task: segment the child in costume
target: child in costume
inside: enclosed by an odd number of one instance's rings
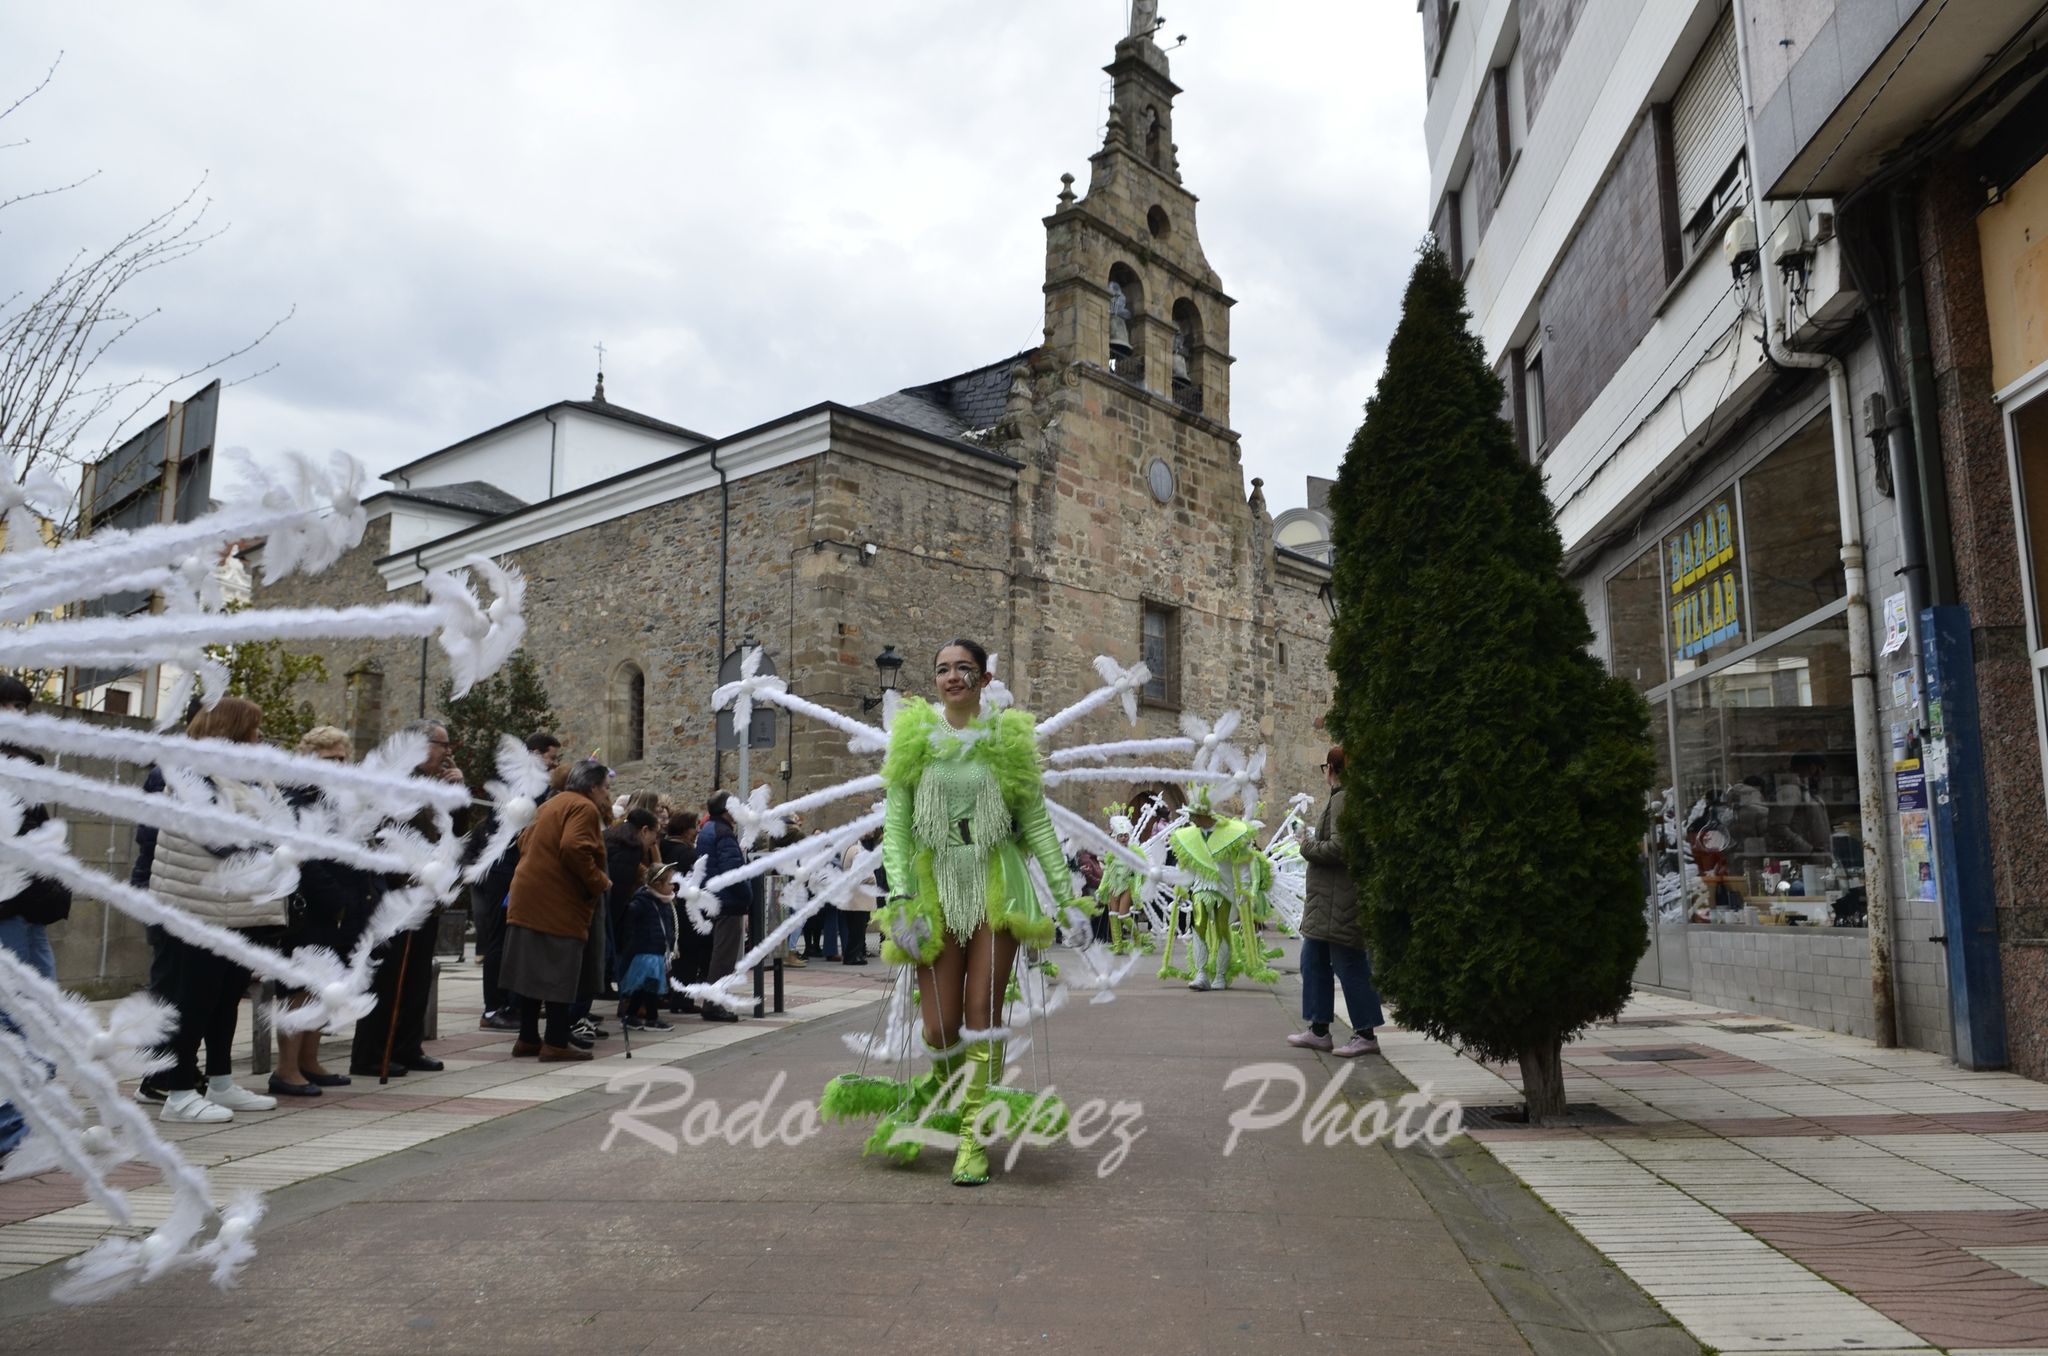
[[[1188,987],[1198,991],[1229,987],[1236,973],[1266,984],[1279,977],[1267,964],[1255,928],[1267,911],[1272,867],[1257,841],[1254,823],[1217,815],[1210,804],[1208,787],[1191,787],[1191,820],[1171,835],[1177,865],[1192,877],[1188,900],[1192,913],[1192,974]],[[1233,955],[1233,924],[1236,947]]]
[[[1101,879],[1096,891],[1096,900],[1106,909],[1111,953],[1118,955],[1131,954],[1137,947],[1131,901],[1138,881],[1136,872],[1120,857],[1110,854],[1103,864]],[[1127,847],[1132,846],[1136,835],[1130,807],[1112,804],[1107,810],[1109,827],[1118,842]]]
[[[828,1118],[881,1115],[867,1149],[912,1159],[919,1141],[896,1132],[914,1126],[959,1133],[952,1181],[974,1186],[989,1181],[985,1108],[1000,1104],[1009,1128],[1051,1135],[1064,1127],[1065,1111],[1050,1097],[1036,1101],[1021,1089],[1001,1087],[1004,1069],[1004,1010],[1018,949],[1049,945],[1056,934],[1055,918],[1042,904],[1026,858],[1036,859],[1061,912],[1073,906],[1069,868],[1045,805],[1033,718],[1017,709],[986,710],[981,697],[990,680],[986,650],[961,639],[940,650],[935,665],[941,706],[910,698],[894,716],[883,774],[886,793],[883,858],[892,898],[878,913],[885,962],[916,966],[924,1042],[933,1069],[908,1083],[874,1076],[841,1075],[829,1083],[819,1109]]]

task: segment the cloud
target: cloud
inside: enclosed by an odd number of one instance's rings
[[[1106,111],[1108,61],[1124,7],[1101,0],[1040,0],[1028,7],[869,0],[860,5],[674,6],[641,0],[607,5],[136,6],[109,24],[58,6],[16,11],[0,62],[0,103],[29,86],[61,48],[57,80],[5,126],[31,144],[0,153],[0,196],[100,169],[89,186],[0,213],[0,296],[43,279],[70,249],[103,242],[200,181],[227,233],[191,260],[148,277],[136,297],[162,309],[119,353],[126,367],[175,372],[237,346],[295,305],[293,320],[229,376],[277,365],[224,401],[220,439],[257,450],[348,448],[381,470],[555,399],[588,395],[598,341],[607,345],[607,390],[617,402],[716,435],[830,397],[854,402],[979,364],[1035,343],[1042,324],[1043,226],[1065,170],[1084,180]],[[1304,475],[1332,473],[1371,390],[1427,209],[1419,21],[1407,4],[1313,7],[1186,0],[1167,11],[1177,83],[1176,133],[1206,252],[1233,296],[1233,419],[1276,510],[1302,501]]]

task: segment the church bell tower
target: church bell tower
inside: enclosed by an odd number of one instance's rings
[[[1072,176],[1065,176],[1056,211],[1045,219],[1047,238],[1045,349],[1062,363],[1092,366],[1172,402],[1182,410],[1227,428],[1229,420],[1228,298],[1203,253],[1197,232],[1196,199],[1182,184],[1173,132],[1173,100],[1181,92],[1170,77],[1168,57],[1156,43],[1156,3],[1135,3],[1131,31],[1117,44],[1107,71],[1115,87],[1102,146],[1093,154],[1086,192],[1077,199]]]

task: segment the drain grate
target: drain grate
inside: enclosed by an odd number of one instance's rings
[[[1793,1028],[1784,1024],[1766,1023],[1750,1024],[1736,1023],[1715,1023],[1714,1028],[1721,1031],[1739,1034],[1761,1034],[1790,1032]]]
[[[1614,1050],[1609,1052],[1609,1058],[1622,1061],[1651,1062],[1667,1062],[1708,1058],[1699,1052],[1682,1048],[1652,1048],[1654,1049]]]
[[[1672,1019],[1650,1017],[1621,1018],[1613,1025],[1635,1028],[1662,1028],[1681,1024]]]
[[[1518,1104],[1509,1106],[1463,1107],[1463,1125],[1466,1130],[1529,1130],[1524,1106]],[[1590,1128],[1626,1126],[1631,1123],[1608,1108],[1596,1104],[1572,1103],[1567,1105],[1565,1121],[1552,1123],[1557,1128]]]

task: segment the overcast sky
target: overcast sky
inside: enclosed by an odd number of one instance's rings
[[[599,4],[175,4],[9,6],[0,48],[0,107],[64,57],[52,85],[1,128],[0,199],[99,170],[89,185],[0,213],[0,298],[46,280],[73,249],[105,244],[200,180],[226,235],[143,288],[157,315],[120,350],[137,369],[179,371],[234,347],[295,306],[294,318],[229,376],[277,367],[225,394],[219,442],[256,451],[347,449],[379,472],[557,399],[588,397],[600,340],[613,401],[718,436],[827,398],[853,403],[985,363],[1039,341],[1044,227],[1065,170],[1085,184],[1108,105],[1104,66],[1125,23],[1125,0]],[[1250,475],[1264,475],[1274,510],[1301,503],[1306,474],[1332,474],[1378,373],[1427,208],[1419,18],[1408,1],[1170,0],[1161,6],[1177,84],[1176,134],[1206,253],[1233,297],[1233,413]]]

